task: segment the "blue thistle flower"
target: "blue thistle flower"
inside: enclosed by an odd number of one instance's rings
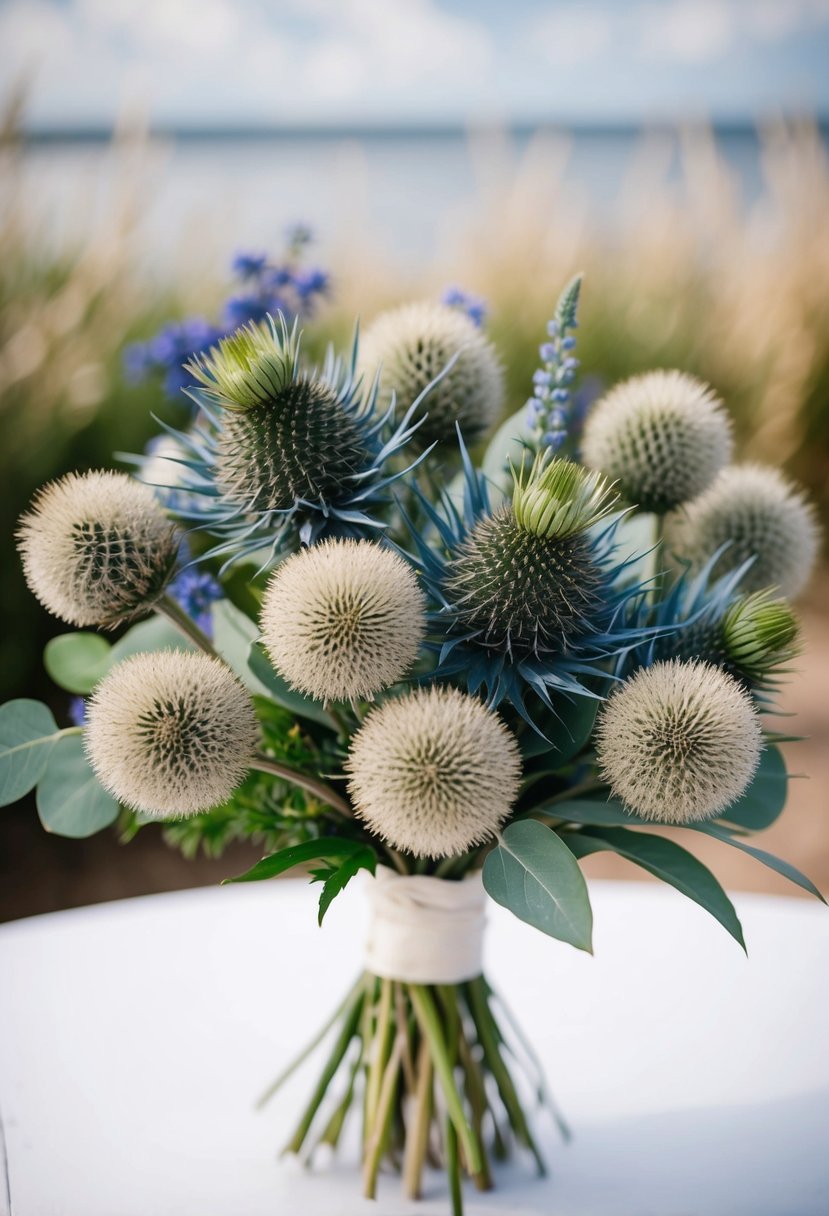
[[[615,497],[607,483],[572,462],[540,455],[529,471],[513,472],[512,501],[492,511],[485,478],[473,467],[459,435],[464,472],[463,505],[459,505],[445,492],[436,508],[420,492],[417,499],[427,524],[417,529],[407,517],[414,552],[408,555],[420,572],[432,602],[430,646],[438,656],[434,676],[465,682],[470,693],[482,693],[492,708],[507,699],[534,729],[539,730],[524,700],[530,691],[555,714],[554,695],[597,697],[596,684],[607,677],[612,661],[648,636],[647,629],[634,621],[631,605],[644,596],[644,586],[631,575],[635,558],[619,559],[615,535],[623,513],[615,512]]]
[[[440,302],[449,307],[455,308],[465,313],[478,328],[482,327],[487,317],[488,311],[488,304],[483,298],[468,292],[456,286],[450,286],[445,289],[440,298]]]
[[[377,409],[377,378],[366,388],[356,374],[358,347],[356,332],[348,363],[329,352],[321,370],[302,371],[299,360],[300,332],[296,321],[290,330],[282,314],[275,323],[245,326],[187,366],[199,386],[188,393],[201,411],[196,425],[187,433],[164,427],[184,449],[182,486],[191,507],[179,513],[218,540],[206,556],[227,555],[227,564],[258,551],[269,550],[263,567],[283,551],[327,537],[366,538],[386,526],[376,515],[388,500],[387,489],[410,469],[388,466],[417,430],[410,420],[422,409],[425,392],[395,426],[393,400],[385,414]]]
[[[223,592],[220,584],[210,573],[188,566],[181,570],[168,587],[168,592],[197,624],[208,637],[212,637],[212,622],[211,605],[222,598]]]

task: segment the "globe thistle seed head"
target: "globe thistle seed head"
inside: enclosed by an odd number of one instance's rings
[[[152,817],[165,818],[191,815],[225,803],[246,774],[259,735],[254,710],[247,692],[223,662],[196,652],[162,651],[134,655],[115,666],[98,685],[88,703],[84,743],[90,763],[102,785],[123,804]]]
[[[516,523],[525,531],[546,539],[563,538],[585,531],[603,519],[614,508],[617,498],[601,473],[587,471],[575,462],[559,458],[548,461],[543,454],[537,456],[527,475],[523,467],[514,478],[512,505]]]
[[[415,663],[425,632],[425,599],[410,565],[395,553],[368,541],[328,540],[287,558],[275,571],[264,597],[261,624],[263,639],[274,666],[292,687],[322,702],[367,699],[402,678]]]
[[[415,856],[436,858],[458,855],[490,839],[504,823],[517,796],[520,782],[520,753],[514,737],[497,716],[476,699],[450,687],[431,685],[385,703],[372,711],[352,741],[346,768],[350,775],[349,789],[356,811],[371,829],[394,847]]]
[[[275,400],[296,379],[300,339],[297,324],[289,331],[281,314],[278,326],[269,318],[267,322],[251,322],[219,341],[206,355],[196,355],[186,364],[186,368],[201,387],[208,398],[228,410],[245,411]]]
[[[598,762],[603,777],[629,810],[649,820],[678,825],[702,821],[720,814],[743,794],[757,769],[762,749],[762,735],[758,714],[748,693],[729,674],[703,661],[672,661],[641,668],[614,692],[600,710],[595,735]]]
[[[17,539],[26,581],[36,597],[50,613],[74,626],[111,628],[148,612],[163,592],[173,573],[178,547],[177,535],[148,487],[119,472],[91,472],[80,475],[71,473],[41,489],[19,524]]]
[[[289,511],[298,501],[327,502],[354,491],[353,477],[373,462],[358,419],[344,408],[335,390],[325,382],[304,377],[291,381],[278,393],[244,411],[232,411],[224,414],[217,442],[215,473],[218,485],[232,502],[243,504],[248,512]]]
[[[427,416],[415,435],[417,443],[425,447],[436,441],[455,442],[457,422],[467,442],[475,441],[496,420],[501,410],[504,396],[503,373],[494,348],[468,316],[454,308],[424,302],[410,304],[382,313],[366,331],[361,342],[360,367],[366,380],[370,380],[377,366],[381,368],[380,390],[387,396],[394,392],[399,413],[404,413],[457,355],[453,366],[430,391],[423,403],[423,411]]]
[[[723,619],[722,625],[723,645],[733,666],[751,682],[760,685],[766,683],[779,670],[799,653],[798,637],[799,629],[796,616],[787,601],[764,590],[738,599],[730,606]]]
[[[585,424],[582,445],[583,462],[616,482],[624,499],[644,511],[663,514],[703,493],[730,458],[732,446],[730,420],[712,390],[695,378],[678,371],[655,371],[629,379],[613,388],[592,409]]]
[[[563,651],[600,609],[603,580],[590,540],[580,532],[547,535],[528,530],[520,524],[513,507],[506,506],[479,519],[447,564],[443,588],[446,599],[451,603],[458,631],[474,636],[477,643],[500,650],[505,648],[516,657]]]
[[[675,552],[699,568],[722,546],[728,546],[716,565],[715,576],[720,577],[753,557],[753,563],[739,583],[742,591],[752,592],[774,587],[787,598],[794,599],[807,583],[818,554],[820,536],[813,509],[801,492],[776,469],[749,464],[726,467],[706,492],[667,520],[666,536]]]

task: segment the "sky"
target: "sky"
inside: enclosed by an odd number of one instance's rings
[[[27,122],[32,127],[110,125],[127,112],[166,126],[446,123],[485,121],[650,121],[688,116],[740,120],[795,111],[829,115],[829,0],[564,0],[540,3],[529,0],[0,0],[0,97],[22,82],[28,86]]]

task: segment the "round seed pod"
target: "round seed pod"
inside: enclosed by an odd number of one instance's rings
[[[255,713],[247,692],[227,667],[218,660],[199,653],[164,651],[136,654],[116,666],[100,681],[88,703],[84,741],[89,760],[101,784],[124,805],[156,818],[189,816],[224,803],[243,779],[250,765],[258,735]]]
[[[729,674],[705,662],[675,660],[640,669],[614,692],[599,711],[595,735],[597,757],[602,775],[629,810],[644,818],[675,825],[698,822],[720,814],[743,794],[757,769],[763,745],[759,717],[748,693]]]
[[[361,342],[360,369],[367,381],[381,368],[380,391],[385,395],[395,394],[399,414],[403,414],[456,355],[456,361],[446,375],[430,391],[423,404],[426,419],[416,433],[415,440],[424,447],[436,441],[456,442],[456,422],[467,442],[476,440],[498,419],[504,400],[503,374],[494,348],[468,316],[454,308],[425,302],[405,305],[382,313],[365,332]]]
[[[643,511],[664,514],[702,493],[730,458],[732,447],[730,421],[720,401],[707,385],[679,371],[654,371],[620,383],[596,403],[586,421],[582,444],[583,462],[615,481],[623,498]]]
[[[264,642],[275,668],[293,687],[318,700],[334,701],[367,699],[401,679],[415,663],[425,632],[425,600],[411,566],[394,552],[367,541],[328,540],[291,556],[275,570],[263,600],[261,626]]]
[[[178,548],[177,535],[148,487],[119,472],[91,472],[80,475],[72,473],[47,485],[37,493],[30,510],[21,518],[16,538],[28,586],[46,609],[63,621],[81,627],[111,628],[145,614],[160,597],[173,574]]]
[[[813,509],[802,493],[777,470],[753,464],[725,468],[707,491],[666,521],[666,538],[675,552],[698,568],[723,545],[729,545],[715,566],[714,576],[719,577],[753,557],[755,561],[740,582],[741,591],[752,592],[774,587],[789,599],[795,598],[808,582],[819,551],[820,534]]]
[[[518,744],[498,716],[485,708],[480,701],[453,688],[430,685],[386,703],[372,711],[352,741],[346,768],[350,775],[349,789],[356,811],[371,829],[394,847],[417,856],[436,858],[460,854],[492,837],[504,823],[518,794],[521,768]]]

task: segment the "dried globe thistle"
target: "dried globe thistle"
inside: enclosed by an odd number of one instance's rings
[[[453,608],[456,629],[484,645],[519,656],[562,651],[574,637],[586,630],[601,607],[603,576],[588,530],[611,510],[615,499],[602,477],[564,459],[536,460],[528,476],[517,475],[512,505],[482,516],[459,546],[445,568],[444,595]]]
[[[704,820],[720,814],[744,793],[756,770],[762,749],[762,735],[758,715],[748,694],[730,675],[708,663],[672,661],[640,669],[614,692],[600,710],[595,736],[597,756],[602,776],[629,809],[644,818],[676,825]]]
[[[739,598],[729,607],[722,621],[723,648],[736,671],[750,682],[760,686],[767,684],[799,653],[797,617],[786,600],[774,597],[769,591],[764,590]]]
[[[245,776],[259,735],[253,706],[245,689],[223,662],[200,653],[175,651],[139,653],[118,664],[97,686],[88,704],[84,747],[101,784],[123,804],[150,816],[161,818],[191,815],[224,803]]]
[[[415,662],[425,631],[425,601],[411,566],[395,553],[369,541],[329,540],[294,555],[279,566],[271,580],[264,599],[261,623],[263,639],[274,666],[292,686],[321,701],[366,699],[402,678]]]
[[[71,625],[111,628],[147,612],[160,597],[173,572],[178,548],[177,536],[149,488],[119,472],[91,472],[80,475],[71,473],[39,490],[30,510],[20,521],[17,537],[26,581],[37,599],[53,614]]]
[[[436,858],[460,854],[492,837],[504,823],[518,794],[521,766],[517,742],[498,717],[478,700],[453,688],[430,685],[374,709],[353,739],[346,768],[350,775],[349,790],[357,812],[370,828],[394,847],[417,856]]]
[[[381,367],[381,390],[386,394],[394,393],[399,410],[406,411],[456,355],[456,360],[449,371],[430,391],[422,405],[427,416],[417,433],[417,441],[424,446],[436,441],[455,440],[457,422],[467,442],[476,439],[497,419],[503,403],[504,391],[502,370],[493,347],[470,318],[457,310],[443,305],[422,302],[405,305],[382,313],[367,330],[362,340],[360,366],[366,378],[372,375],[377,367]]]
[[[731,456],[731,424],[719,400],[706,384],[679,371],[655,371],[630,379],[616,386],[593,407],[585,425],[582,447],[584,463],[616,481],[625,500],[644,511],[663,514],[704,492]]]
[[[787,598],[793,598],[802,590],[809,578],[819,550],[819,531],[812,508],[801,492],[776,469],[749,464],[725,467],[707,491],[667,521],[667,538],[677,554],[699,567],[722,546],[728,546],[716,565],[715,574],[720,576],[754,557],[753,563],[740,582],[741,590],[749,592],[775,587]]]

